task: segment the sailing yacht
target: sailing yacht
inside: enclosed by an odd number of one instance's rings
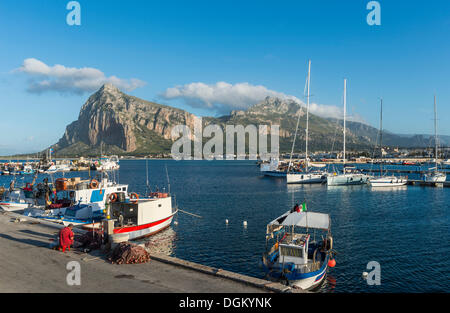
[[[327,182],[328,186],[356,185],[366,184],[369,180],[369,176],[361,172],[354,167],[345,167],[346,155],[346,147],[345,143],[346,139],[346,84],[347,80],[344,78],[344,116],[343,133],[344,137],[343,144],[343,160],[344,164],[343,173],[341,174],[334,173],[333,175],[328,175]]]
[[[380,176],[378,177],[373,177],[369,178],[369,184],[373,187],[387,187],[402,186],[407,184],[407,178],[405,177],[399,177],[392,175],[388,176],[384,176],[383,173],[382,165],[383,163],[381,161],[380,166]],[[383,101],[381,98],[381,102],[380,125],[380,143],[381,159],[383,156],[382,149],[382,123],[383,105]]]
[[[311,62],[309,59],[308,69],[307,88],[308,92],[307,97],[306,125],[306,134],[305,139],[306,143],[305,154],[305,168],[304,172],[296,172],[294,173],[289,171],[291,166],[291,161],[289,163],[288,173],[286,175],[287,183],[290,184],[294,183],[303,184],[322,183],[326,181],[326,173],[318,170],[314,171],[310,170],[310,165],[308,157],[308,151],[309,129],[309,115],[310,93],[310,76]],[[300,117],[300,113],[298,116],[297,126],[294,138],[291,154],[291,160],[293,151]]]
[[[441,183],[442,183],[446,181],[446,173],[438,171],[438,147],[437,126],[437,119],[436,100],[436,96],[434,96],[434,116],[435,138],[435,167],[429,169],[432,171],[423,175],[424,182]]]

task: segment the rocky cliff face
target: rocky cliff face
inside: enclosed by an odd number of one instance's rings
[[[145,150],[143,146],[150,138],[158,138],[159,143],[163,146],[167,146],[171,141],[171,130],[175,125],[182,124],[193,128],[195,116],[185,111],[136,98],[123,93],[111,84],[106,84],[90,97],[82,107],[77,121],[68,125],[64,135],[55,146],[55,151],[62,150],[70,151],[72,146],[79,148],[80,144],[97,148],[101,145],[117,147],[119,151],[130,152]]]

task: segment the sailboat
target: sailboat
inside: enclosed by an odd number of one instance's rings
[[[308,151],[309,129],[309,115],[310,93],[310,76],[311,62],[309,59],[308,67],[307,90],[308,90],[307,97],[306,123],[306,134],[305,139],[306,143],[305,154],[305,168],[304,172],[296,172],[294,173],[289,171],[291,166],[291,161],[289,164],[288,172],[286,175],[287,183],[290,184],[294,183],[303,184],[322,183],[326,181],[326,173],[319,171],[311,171],[309,167],[310,165],[308,157]],[[296,138],[297,130],[296,128],[291,154],[291,160]],[[298,122],[300,117],[299,113],[297,124],[298,129]]]
[[[439,183],[442,183],[446,181],[446,174],[443,172],[439,172],[438,169],[438,146],[437,125],[437,117],[436,100],[436,96],[434,96],[434,115],[435,137],[435,167],[431,168],[432,172],[423,175],[423,178],[425,182]]]
[[[398,177],[393,175],[389,176],[383,176],[382,161],[380,164],[380,177],[373,177],[369,178],[369,184],[373,187],[387,187],[402,186],[407,184],[407,178],[405,177]],[[383,101],[381,98],[381,102],[380,125],[380,145],[381,159],[383,156],[382,149],[382,134],[383,130],[382,125],[383,103]]]
[[[345,143],[346,139],[346,84],[347,80],[344,78],[344,117],[343,132],[344,136],[343,145],[343,162],[344,164],[343,173],[341,174],[334,173],[333,175],[328,175],[327,182],[328,186],[354,185],[366,184],[369,180],[369,176],[360,172],[354,167],[345,167],[346,155],[346,147]]]

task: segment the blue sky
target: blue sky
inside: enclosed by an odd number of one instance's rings
[[[81,26],[69,26],[66,22],[68,0],[1,0],[0,5],[0,107],[2,119],[0,126],[0,154],[40,150],[54,143],[63,135],[66,125],[77,119],[80,108],[92,92],[83,90],[76,92],[49,89],[39,93],[30,91],[30,82],[38,79],[23,68],[25,59],[36,59],[50,68],[58,64],[68,68],[94,68],[108,79],[114,76],[126,85],[137,79],[139,83],[137,88],[129,88],[128,93],[146,99],[182,108],[199,115],[218,115],[233,107],[234,99],[230,93],[237,89],[244,93],[245,105],[250,105],[258,85],[265,92],[302,98],[309,58],[312,62],[311,86],[312,100],[325,108],[341,107],[343,79],[348,78],[348,111],[376,127],[379,122],[379,98],[384,97],[384,128],[397,133],[433,133],[433,94],[437,94],[440,134],[450,135],[450,94],[449,90],[450,58],[450,1],[381,1],[381,26],[369,26],[366,22],[368,0],[338,1],[127,1],[81,1]],[[229,88],[212,100],[213,105],[208,108],[201,92],[209,88],[216,90],[218,82],[225,82]],[[167,88],[177,88],[178,97],[168,97]],[[194,95],[185,96],[194,87]]]

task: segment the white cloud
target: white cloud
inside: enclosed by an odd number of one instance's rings
[[[84,67],[82,68],[72,68],[57,64],[53,66],[49,66],[43,62],[34,58],[29,58],[24,60],[23,65],[14,71],[27,74],[30,78],[27,90],[33,93],[41,93],[50,91],[54,91],[64,93],[76,93],[78,94],[95,91],[105,83],[111,83],[120,89],[130,91],[142,86],[146,83],[134,78],[127,80],[112,76],[108,77],[101,71],[95,68]]]
[[[252,85],[246,82],[242,83],[232,84],[224,82],[218,82],[214,84],[207,84],[200,82],[192,83],[168,88],[161,96],[166,99],[182,99],[192,107],[204,108],[224,114],[229,114],[231,110],[246,110],[251,106],[264,100],[267,96],[280,98],[286,100],[291,100],[296,102],[305,107],[304,102],[294,96],[268,89],[264,86],[260,85]],[[321,117],[343,119],[343,108],[332,105],[326,105],[314,103],[310,103],[310,112]],[[360,116],[349,116],[349,120],[363,121]]]
[[[223,113],[229,113],[230,110],[238,110],[245,109],[261,101],[268,96],[276,97],[284,99],[296,99],[295,97],[286,95],[282,93],[270,90],[261,85],[252,85],[248,83],[243,83],[231,84],[224,82],[220,82],[210,85],[201,82],[197,82],[167,89],[162,95],[165,99],[174,99],[178,98],[182,99],[188,104],[193,107],[208,108]]]

